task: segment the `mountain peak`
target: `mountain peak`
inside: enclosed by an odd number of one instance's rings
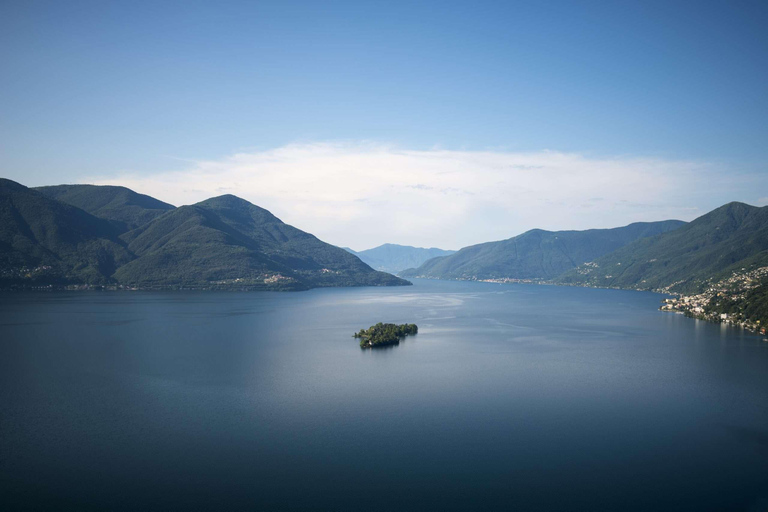
[[[141,194],[123,186],[80,184],[66,184],[51,186],[37,187],[33,190],[50,198],[81,209],[97,217],[108,220],[123,231],[127,231],[138,227],[176,207],[147,195]]]
[[[277,223],[282,224],[282,221],[267,210],[251,203],[248,201],[232,194],[226,194],[205,200],[195,204],[194,206],[214,210],[225,210],[230,212],[227,215],[234,218],[253,219],[261,223]]]
[[[9,190],[24,190],[28,188],[12,180],[4,178],[0,178],[0,187]]]
[[[692,222],[695,225],[700,224],[723,223],[733,224],[734,223],[739,224],[745,220],[752,212],[759,210],[759,208],[745,203],[735,201],[726,204],[714,210],[703,215]]]
[[[219,208],[228,208],[257,207],[248,201],[232,194],[224,194],[224,195],[213,197],[197,203],[196,206]]]
[[[410,268],[418,267],[426,261],[433,258],[453,254],[455,251],[448,251],[436,248],[422,248],[389,243],[386,243],[379,246],[359,252],[354,252],[361,260],[375,269],[395,273]]]
[[[733,211],[735,210],[740,211],[744,211],[744,210],[748,211],[757,208],[757,207],[750,205],[746,203],[736,201],[732,201],[712,211],[712,212],[723,211]]]

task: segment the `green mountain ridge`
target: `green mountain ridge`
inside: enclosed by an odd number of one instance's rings
[[[120,282],[143,286],[159,286],[169,279],[187,286],[193,286],[211,282],[237,280],[247,286],[257,286],[266,279],[279,277],[273,286],[288,288],[303,288],[324,286],[401,285],[408,282],[385,273],[374,271],[357,258],[341,249],[321,241],[312,235],[284,223],[269,212],[235,196],[224,195],[189,206],[182,206],[137,229],[124,234],[122,238],[139,258],[120,268],[115,275]]]
[[[10,180],[0,179],[0,287],[83,284],[159,288],[178,287],[260,289],[303,289],[326,286],[409,285],[407,281],[373,269],[354,254],[395,265],[439,251],[388,244],[359,253],[336,247],[285,223],[266,210],[233,195],[224,195],[179,208],[120,186],[64,185],[31,189]],[[535,229],[509,239],[466,247],[457,252],[429,259],[419,266],[402,271],[400,275],[447,279],[515,279],[552,282],[556,284],[688,292],[695,292],[733,273],[768,266],[768,207],[757,207],[733,201],[688,223],[675,220],[632,224],[620,228],[554,232]]]
[[[124,231],[134,229],[175,208],[174,206],[146,195],[137,193],[125,187],[117,186],[73,185],[49,186],[32,188],[50,198],[72,205],[98,217],[111,221],[120,229]]]
[[[96,284],[105,284],[109,282],[109,276],[120,266],[133,258],[125,243],[119,239],[119,230],[108,221],[95,217],[80,209],[49,198],[38,192],[6,179],[0,179],[0,279],[6,283],[20,283],[24,281],[37,284],[53,282],[60,284],[86,282]]]
[[[0,180],[0,287],[74,284],[135,286],[145,288],[183,287],[294,290],[330,286],[379,286],[406,285],[411,283],[386,273],[375,271],[353,255],[283,222],[269,212],[235,196],[225,195],[179,208],[121,187],[102,187],[86,185],[71,185],[31,189],[9,180]],[[89,209],[90,213],[69,203],[75,203]],[[144,219],[150,220],[128,230]]]
[[[587,286],[648,289],[665,289],[676,292],[697,292],[708,283],[723,278],[735,271],[768,265],[768,207],[756,207],[737,202],[732,202],[703,215],[677,230],[655,237],[639,240],[567,273],[554,281],[559,284],[570,284]]]
[[[445,279],[514,279],[548,280],[552,279],[581,264],[611,252],[640,238],[652,236],[679,228],[685,222],[674,220],[656,222],[641,222],[622,227],[609,229],[594,229],[582,231],[549,231],[534,229],[510,239],[465,247],[452,255],[431,259],[418,268],[400,272],[403,277],[423,277]]]

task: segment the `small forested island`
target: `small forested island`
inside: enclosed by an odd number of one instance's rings
[[[383,323],[379,322],[366,330],[362,329],[352,337],[360,339],[360,348],[371,348],[392,345],[398,345],[401,338],[410,335],[417,334],[418,328],[416,324],[404,324],[400,325],[389,323]]]

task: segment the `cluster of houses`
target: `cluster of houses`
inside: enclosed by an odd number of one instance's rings
[[[722,297],[735,301],[744,300],[746,293],[750,290],[758,286],[768,278],[768,267],[762,267],[748,271],[744,268],[739,272],[735,272],[729,277],[709,286],[704,292],[694,295],[681,295],[677,297],[664,300],[660,309],[664,311],[679,312],[691,317],[710,321],[733,324],[766,335],[766,325],[761,325],[759,320],[747,319],[738,314],[730,314],[718,311],[710,306],[713,298]]]
[[[257,278],[245,277],[234,278],[212,281],[210,283],[211,285],[224,286],[238,285],[249,286],[257,285],[261,281],[266,284],[273,284],[282,281],[293,281],[294,279],[290,277],[282,275],[278,273],[276,274],[263,274]]]
[[[537,284],[543,281],[539,279],[533,279],[527,278],[523,279],[513,278],[508,278],[497,278],[479,279],[478,281],[482,282],[493,283],[520,283]]]
[[[598,264],[594,262],[586,262],[576,268],[576,272],[580,275],[588,275],[594,270],[599,268]],[[610,276],[605,276],[608,277]]]
[[[272,284],[276,283],[280,281],[293,281],[293,278],[286,276],[284,276],[279,273],[277,273],[264,278],[264,283],[267,284]]]
[[[0,268],[0,277],[5,278],[31,278],[43,273],[50,271],[53,267],[46,265],[33,267],[21,266],[23,267],[10,267]]]
[[[90,284],[69,284],[61,288],[70,291],[106,290],[111,291],[122,290],[137,291],[140,289],[136,286],[128,285],[120,285],[114,284],[110,285]],[[40,287],[29,287],[24,289],[59,289],[59,287],[52,285],[47,285]]]

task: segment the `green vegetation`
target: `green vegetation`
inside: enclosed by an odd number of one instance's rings
[[[80,209],[49,198],[10,180],[0,179],[0,287],[81,284],[107,284],[111,282],[110,277],[117,268],[131,260],[133,256],[119,237],[119,231],[108,221],[94,217]]]
[[[301,289],[330,286],[352,286],[405,285],[410,283],[385,273],[375,271],[344,250],[321,241],[312,235],[284,223],[267,211],[233,195],[225,195],[190,206],[183,206],[161,216],[144,226],[126,233],[121,237],[138,259],[118,269],[114,276],[119,282],[144,287],[155,287],[175,283],[196,287],[240,279],[236,287],[276,289]]]
[[[39,192],[8,180],[0,180],[0,288],[58,285],[99,285],[156,288],[299,290],[326,286],[376,286],[409,285],[408,281],[372,269],[355,256],[284,223],[267,211],[235,196],[226,195],[178,208],[120,187],[76,186],[46,187]],[[89,209],[92,213],[53,198],[57,196]],[[146,219],[150,219],[129,232],[124,229]]]
[[[764,281],[761,285],[742,294],[733,294],[735,295],[721,294],[715,295],[704,309],[704,313],[708,315],[714,315],[727,314],[730,319],[735,322],[742,321],[753,323],[765,328],[768,324],[768,281]]]
[[[360,338],[360,348],[372,348],[399,344],[400,340],[406,336],[410,335],[417,334],[419,328],[414,324],[404,324],[400,325],[380,322],[367,329],[361,329],[358,333],[354,334],[354,338]]]
[[[748,270],[768,265],[768,207],[759,208],[741,203],[729,203],[696,219],[679,229],[654,237],[641,239],[618,250],[571,271],[557,279],[555,283],[602,287],[649,289],[664,289],[674,292],[694,293],[703,290],[710,284],[730,275],[734,271]]]
[[[581,264],[609,253],[638,239],[674,230],[685,224],[681,221],[670,220],[650,223],[636,223],[623,227],[611,229],[597,229],[582,231],[563,231],[553,232],[535,229],[506,240],[475,245],[464,248],[452,255],[431,259],[416,269],[408,269],[399,274],[405,277],[424,277],[444,279],[534,279],[545,280],[552,279]]]
[[[122,232],[134,229],[147,223],[166,212],[175,208],[174,206],[143,194],[139,194],[127,188],[118,186],[68,185],[38,187],[33,189],[52,199],[77,207],[97,217],[111,221]]]

